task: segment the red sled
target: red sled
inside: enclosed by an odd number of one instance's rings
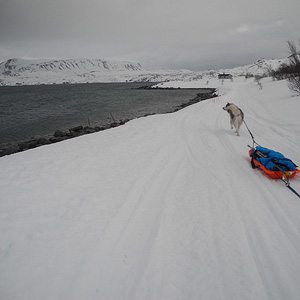
[[[255,167],[258,167],[270,177],[274,179],[281,179],[292,178],[298,173],[300,173],[300,170],[296,168],[296,171],[272,171],[268,169],[263,165],[254,158],[256,157],[252,157],[251,154],[252,154],[254,150],[252,149],[250,150],[249,151],[249,156],[251,157],[253,164],[254,162]],[[252,166],[253,168],[253,165]]]

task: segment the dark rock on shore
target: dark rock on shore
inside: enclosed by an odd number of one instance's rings
[[[62,137],[66,136],[66,133],[65,133],[60,130],[56,130],[54,133],[54,137],[59,138],[57,137]]]
[[[142,86],[134,89],[152,89],[152,85],[145,85],[147,86]]]
[[[13,144],[15,145],[12,145],[6,149],[2,150],[0,153],[0,157],[7,155],[13,154],[19,151],[19,146],[17,144]]]
[[[69,129],[70,133],[75,132],[81,132],[83,130],[83,126],[79,125],[81,126],[72,127],[74,128]]]
[[[93,133],[97,131],[96,128],[90,127],[88,126],[83,128],[84,133],[88,134]]]
[[[37,138],[39,139],[34,139],[20,143],[18,144],[19,148],[18,152],[26,150],[35,148],[39,146],[50,144],[51,142],[45,138]]]

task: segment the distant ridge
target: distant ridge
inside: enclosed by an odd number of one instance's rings
[[[33,71],[39,71],[43,70],[50,71],[55,71],[57,72],[69,70],[69,71],[76,70],[98,71],[101,70],[115,70],[119,71],[134,70],[141,70],[142,66],[138,63],[136,64],[129,62],[110,61],[106,61],[98,59],[79,59],[57,60],[27,60],[14,58],[0,64],[0,68],[1,72],[7,72],[8,75],[16,74],[20,72]]]
[[[0,63],[0,85],[4,86],[8,85],[36,85],[43,84],[82,83],[105,82],[156,82],[174,80],[184,80],[189,81],[196,80],[204,76],[215,77],[220,72],[230,73],[234,76],[242,76],[248,73],[255,75],[262,75],[270,68],[277,69],[286,59],[261,59],[250,65],[228,69],[214,70],[194,72],[187,70],[149,70],[145,69],[138,63],[119,61],[113,61],[97,59],[75,59],[53,60],[48,59],[38,60],[29,60],[14,58]]]

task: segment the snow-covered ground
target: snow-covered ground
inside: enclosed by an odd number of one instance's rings
[[[246,122],[259,144],[281,152],[296,162],[300,163],[300,96],[293,98],[284,81],[275,82],[267,78],[262,81],[262,91],[252,79],[235,79],[233,83],[226,80],[222,86],[218,80],[209,83],[219,88],[220,97],[198,103],[172,114],[151,116],[134,120],[123,126],[59,143],[0,158],[0,256],[0,299],[7,300],[128,300],[142,299],[165,300],[219,300],[224,299],[235,300],[296,300],[300,299],[300,200],[281,181],[268,179],[260,170],[251,169],[247,145],[253,142],[244,125],[237,137],[230,128],[229,115],[221,108],[228,102],[233,102],[244,110]],[[291,180],[291,186],[300,193],[300,175]],[[206,85],[206,81],[198,81],[199,87]]]

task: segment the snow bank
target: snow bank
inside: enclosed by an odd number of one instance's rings
[[[251,169],[247,144],[251,144],[251,137],[243,125],[238,138],[230,128],[228,114],[221,109],[228,102],[233,102],[243,109],[248,125],[259,144],[282,152],[299,164],[300,134],[300,97],[292,97],[285,82],[262,81],[262,90],[251,80],[241,79],[219,85],[220,97],[193,105],[172,114],[151,116],[131,121],[123,126],[59,143],[0,158],[0,241],[1,265],[0,298],[8,300],[103,299],[107,300],[162,299],[222,299],[299,300],[300,293],[300,200],[279,181],[270,180],[259,171]],[[300,191],[299,175],[292,182],[293,188]]]

